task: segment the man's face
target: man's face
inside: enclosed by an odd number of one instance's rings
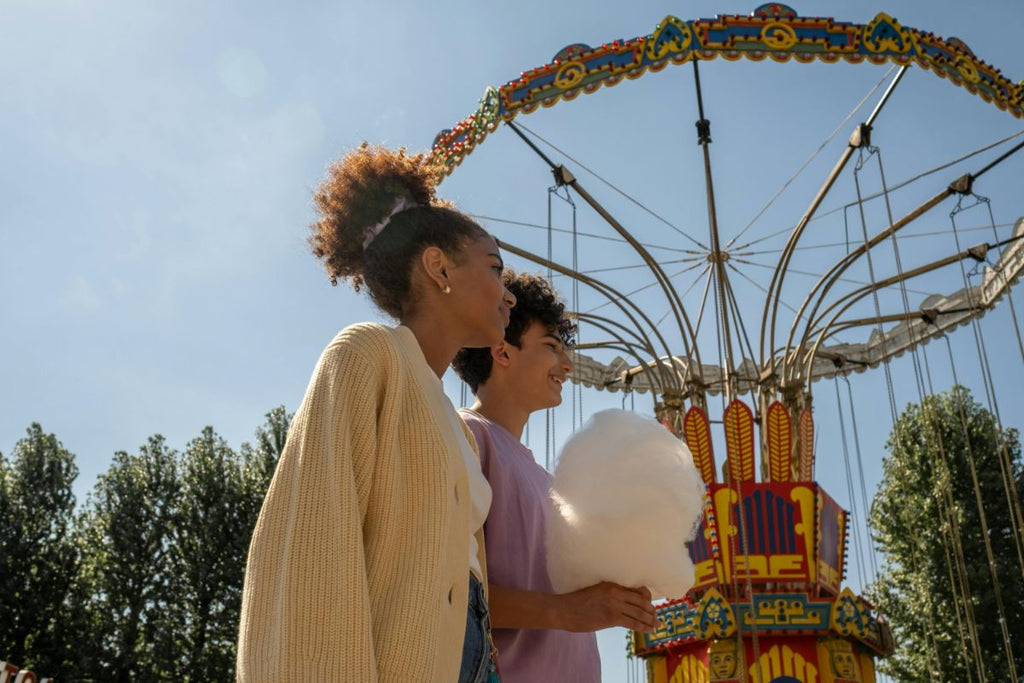
[[[559,405],[562,400],[562,387],[573,367],[560,338],[554,331],[549,330],[539,322],[533,321],[522,335],[519,347],[506,343],[506,349],[511,360],[509,368],[516,392],[530,412]]]

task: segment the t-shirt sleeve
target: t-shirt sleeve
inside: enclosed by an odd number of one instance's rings
[[[494,446],[487,428],[483,422],[476,418],[471,414],[464,412],[459,412],[460,415],[474,438],[483,474],[490,482],[491,476],[491,471],[494,459],[493,454]]]

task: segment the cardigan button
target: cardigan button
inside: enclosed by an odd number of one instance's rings
[[[459,488],[457,484],[456,484],[454,488],[454,492],[455,502],[459,502],[460,498],[459,493]]]
[[[449,590],[448,595],[448,602],[450,605],[452,604],[454,587],[453,585]]]

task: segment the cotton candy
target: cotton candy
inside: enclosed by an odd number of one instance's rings
[[[687,446],[654,420],[626,410],[611,409],[598,412],[565,443],[554,473],[551,494],[555,509],[547,530],[548,571],[554,588],[558,593],[574,591],[606,580],[632,587],[646,586],[655,598],[681,598],[694,582],[694,569],[684,542],[691,539],[702,516],[704,485]]]

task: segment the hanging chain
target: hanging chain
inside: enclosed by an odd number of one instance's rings
[[[959,622],[960,614],[957,599],[958,591],[963,610],[971,647],[974,655],[973,661],[978,674],[978,680],[982,683],[986,680],[983,655],[978,634],[977,622],[974,615],[974,601],[971,590],[959,522],[959,514],[953,494],[952,484],[953,478],[941,427],[941,422],[934,401],[928,401],[922,396],[920,401],[927,431],[923,442],[928,444],[928,438],[938,443],[939,457],[938,461],[942,470],[939,474],[940,490],[936,492],[936,502],[942,517],[949,529],[949,540],[952,544],[958,586],[953,587],[954,607]],[[929,396],[935,396],[926,349],[923,354]],[[961,630],[961,647],[966,653],[966,644]],[[947,570],[952,574],[953,569],[947,562]]]
[[[839,374],[834,377],[836,395],[836,404],[838,416],[844,464],[846,473],[847,486],[853,520],[853,538],[857,560],[857,574],[861,586],[868,585],[863,574],[864,556],[860,524],[861,520],[857,502],[853,488],[853,477],[851,469],[847,435],[839,386]]]

